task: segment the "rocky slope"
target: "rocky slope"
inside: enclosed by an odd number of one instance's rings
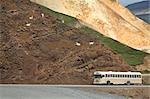
[[[92,75],[95,70],[105,70],[120,71],[124,71],[131,70],[127,64],[125,64],[121,57],[115,53],[110,49],[106,47],[102,44],[95,38],[82,32],[77,29],[66,26],[62,22],[48,14],[42,12],[41,7],[27,0],[1,0],[0,3],[1,4],[0,24],[1,27],[0,32],[0,83],[40,83],[45,84],[43,83],[52,84],[90,84],[92,81]]]
[[[137,70],[140,71],[150,71],[150,55],[146,56],[144,59],[143,64],[139,65],[136,66]]]
[[[150,27],[148,24],[134,16],[130,11],[123,7],[117,2],[116,1],[118,0],[60,0],[62,1],[58,0],[30,0],[32,1],[47,7],[55,11],[65,14],[69,15],[83,21],[85,25],[90,27],[98,31],[104,35],[109,37],[120,42],[133,48],[139,50],[149,53],[150,53],[150,36],[149,31],[150,33]]]

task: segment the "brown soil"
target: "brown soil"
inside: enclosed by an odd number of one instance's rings
[[[111,50],[110,48],[106,47],[102,44],[95,38],[88,35],[82,32],[75,28],[70,27],[65,25],[59,20],[46,13],[43,14],[46,16],[42,17],[41,14],[43,13],[39,5],[34,4],[27,0],[0,0],[1,7],[0,10],[0,42],[0,83],[30,83],[53,84],[91,84],[93,71],[98,70],[124,71],[130,70],[129,65],[125,64],[122,58]],[[89,45],[89,41],[95,41],[94,45]],[[80,42],[82,46],[76,46],[75,43]],[[31,23],[30,27],[25,25]],[[32,15],[34,19],[29,19]]]

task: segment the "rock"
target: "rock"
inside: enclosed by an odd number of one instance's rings
[[[148,66],[150,69],[150,55],[149,55],[145,57],[144,60],[144,64]]]
[[[143,64],[136,66],[137,70],[140,71],[146,71],[144,70],[149,71],[150,71],[150,55],[147,55],[144,59]]]
[[[78,42],[77,41],[75,45],[77,46],[79,46],[82,45]]]
[[[91,41],[90,40],[89,45],[93,45],[94,43],[95,42]]]
[[[31,26],[31,23],[27,23],[26,25],[27,27]]]
[[[33,18],[33,16],[30,16],[29,19],[32,20]]]
[[[44,14],[43,12],[41,15],[43,19],[45,15]]]

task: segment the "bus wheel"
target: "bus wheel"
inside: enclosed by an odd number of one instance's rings
[[[110,85],[111,84],[110,81],[107,81],[107,85]]]
[[[128,82],[125,84],[130,85],[131,84],[130,81],[126,81]]]

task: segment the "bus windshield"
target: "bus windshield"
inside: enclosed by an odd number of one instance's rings
[[[100,78],[104,77],[104,75],[94,75],[95,78]]]

